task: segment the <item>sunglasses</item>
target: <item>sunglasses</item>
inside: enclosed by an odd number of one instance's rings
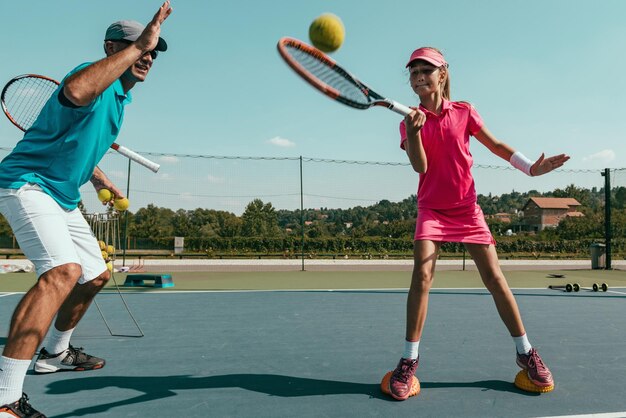
[[[133,41],[125,40],[126,39],[122,39],[118,40],[111,40],[114,42],[119,42],[124,44],[129,45],[133,43]],[[158,51],[156,50],[150,50],[149,53],[152,59],[155,60],[158,56]]]

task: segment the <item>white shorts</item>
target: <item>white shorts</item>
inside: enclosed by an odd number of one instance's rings
[[[38,277],[53,268],[68,263],[75,263],[82,266],[82,274],[78,282],[82,284],[94,279],[107,270],[98,242],[79,209],[65,210],[36,184],[27,184],[18,189],[0,189],[0,210],[10,225],[23,253],[34,265]]]

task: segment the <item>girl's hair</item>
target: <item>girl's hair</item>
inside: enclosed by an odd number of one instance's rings
[[[445,66],[441,68],[445,68],[446,78],[442,87],[442,96],[447,100],[451,100],[450,95],[450,75],[447,64],[446,66]],[[427,47],[425,48],[431,49],[437,52],[443,56],[443,54],[439,49],[432,47]]]

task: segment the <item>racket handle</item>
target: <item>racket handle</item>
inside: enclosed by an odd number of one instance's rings
[[[111,146],[111,148],[133,161],[149,169],[155,173],[159,171],[160,165],[150,160],[127,148],[123,146],[113,143]]]
[[[390,100],[391,104],[391,108],[390,106],[389,109],[403,116],[406,116],[410,114],[410,113],[414,110],[404,105],[392,100]]]

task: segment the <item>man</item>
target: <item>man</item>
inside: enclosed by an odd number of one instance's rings
[[[67,76],[45,106],[37,120],[14,149],[0,164],[0,210],[10,224],[23,252],[35,266],[39,280],[22,299],[14,311],[7,341],[0,359],[0,416],[31,417],[45,417],[29,404],[28,397],[22,393],[23,382],[31,360],[56,315],[56,320],[50,332],[46,347],[41,349],[34,368],[36,373],[48,373],[60,370],[90,370],[104,367],[105,360],[85,353],[69,344],[71,334],[96,295],[110,278],[97,242],[77,206],[80,199],[79,187],[90,180],[97,191],[106,187],[119,197],[124,197],[96,165],[116,139],[123,119],[124,106],[133,99],[129,92],[135,84],[145,80],[159,50],[164,52],[168,46],[160,36],[161,25],[173,11],[168,0],[159,9],[146,27],[134,21],[115,22],[107,29],[104,45],[106,57],[100,61],[79,66]]]

